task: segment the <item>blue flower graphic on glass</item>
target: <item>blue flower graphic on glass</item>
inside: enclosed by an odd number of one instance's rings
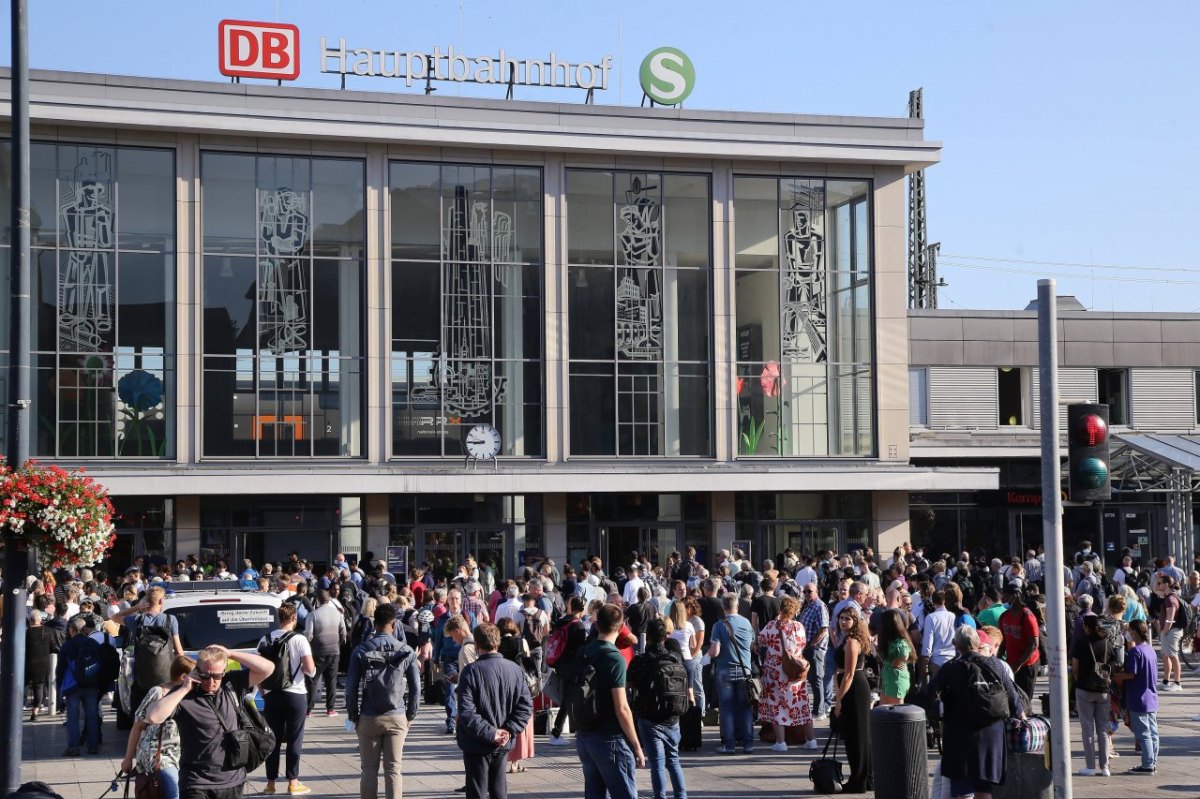
[[[120,378],[117,386],[119,398],[125,405],[143,413],[159,405],[162,401],[164,389],[163,383],[157,376],[138,368]]]

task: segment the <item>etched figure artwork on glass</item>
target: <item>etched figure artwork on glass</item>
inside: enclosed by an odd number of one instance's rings
[[[106,251],[115,248],[113,194],[112,157],[110,153],[95,150],[82,152],[74,169],[73,192],[60,206],[61,234],[67,251],[63,256],[58,286],[58,338],[61,351],[96,352],[108,348],[113,326],[112,253]]]
[[[443,303],[444,351],[439,355],[433,385],[413,392],[414,399],[435,398],[438,391],[442,391],[442,402],[447,411],[460,417],[475,417],[489,410],[504,398],[505,378],[493,375],[491,304],[488,221],[488,200],[472,201],[466,186],[458,185],[444,217],[448,222],[442,234],[443,257],[445,261]]]
[[[814,220],[820,220],[824,205],[823,189],[810,187],[793,191],[793,201],[790,208],[790,226],[783,235],[785,264],[782,274],[782,351],[785,358],[804,363],[822,363],[827,360],[826,343],[826,316],[824,248],[824,238],[815,228]]]
[[[660,235],[661,205],[657,197],[657,186],[644,185],[639,177],[634,177],[625,195],[625,204],[619,207],[618,216],[623,226],[618,235],[618,242],[624,266],[619,269],[616,302],[617,349],[624,358],[635,360],[661,360],[662,309],[661,300],[661,277],[658,270],[661,265],[661,239]]]
[[[305,274],[308,260],[301,257],[309,235],[309,220],[306,194],[284,188],[261,192],[259,206],[259,226],[261,250],[258,293],[259,333],[262,345],[275,355],[306,348],[307,332],[309,321]]]

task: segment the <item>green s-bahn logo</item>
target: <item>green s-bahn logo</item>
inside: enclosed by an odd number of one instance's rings
[[[691,93],[695,84],[695,70],[692,62],[688,56],[676,48],[668,47],[660,47],[646,56],[640,67],[640,83],[646,95],[658,104],[672,106],[681,104]]]

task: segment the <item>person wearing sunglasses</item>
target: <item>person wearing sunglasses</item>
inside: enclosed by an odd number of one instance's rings
[[[179,783],[181,799],[241,799],[247,774],[244,768],[226,770],[226,731],[238,729],[239,719],[236,703],[244,700],[275,669],[272,662],[256,654],[234,651],[215,645],[199,650],[197,671],[147,709],[145,721],[153,726],[174,717],[179,730],[181,743]],[[226,673],[229,661],[236,663],[242,668]]]

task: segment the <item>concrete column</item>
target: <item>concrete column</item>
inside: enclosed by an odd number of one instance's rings
[[[909,497],[907,492],[892,492],[879,491],[872,494],[872,518],[874,535],[871,544],[877,553],[888,553],[904,542],[910,540],[909,529]]]
[[[373,145],[368,148],[366,168],[366,305],[365,346],[366,358],[363,363],[367,391],[366,454],[368,462],[385,463],[390,453],[391,432],[390,361],[390,320],[388,314],[390,303],[391,279],[389,255],[391,244],[390,240],[387,145]],[[383,508],[384,540],[386,545],[387,504],[384,496]],[[382,557],[383,549],[367,546]]]
[[[732,461],[738,453],[736,428],[734,422],[736,406],[733,388],[736,375],[736,328],[734,290],[733,181],[733,168],[730,162],[718,161],[713,163],[712,192],[713,246],[712,280],[714,361],[713,450],[717,461]]]
[[[202,271],[199,211],[199,145],[197,136],[179,135],[176,153],[177,214],[176,229],[176,253],[174,257],[175,315],[175,356],[173,365],[169,360],[167,366],[174,369],[174,374],[166,374],[166,383],[174,389],[166,395],[174,399],[166,404],[166,430],[172,434],[176,462],[183,464],[199,461],[201,435],[199,407],[201,399],[201,334],[202,301],[201,278]]]
[[[184,496],[175,498],[174,518],[175,522],[175,549],[173,553],[168,553],[171,563],[176,562],[179,558],[191,553],[199,554],[201,542],[200,527],[200,496]],[[235,568],[235,564],[229,563],[230,569]]]
[[[567,302],[565,272],[567,257],[565,202],[566,179],[563,157],[547,153],[544,169],[544,183],[545,321],[545,454],[549,463],[565,460],[569,445],[566,420],[569,412],[567,381]],[[560,550],[565,555],[565,529]]]
[[[735,506],[735,494],[731,492],[712,492],[711,497],[711,521],[710,552],[714,553],[729,546],[729,542],[737,537]]]
[[[883,460],[906,462],[909,458],[908,390],[908,342],[905,189],[905,175],[900,167],[877,167],[874,188],[874,215],[875,253],[874,274],[875,332],[875,388],[877,415],[876,426],[878,449],[876,456]]]
[[[364,539],[363,532],[363,500],[359,497],[341,497],[340,502],[340,526],[337,550],[349,556],[360,556],[363,551],[362,543]]]
[[[389,496],[384,494],[374,494],[366,496],[364,505],[365,515],[364,521],[365,539],[365,546],[363,551],[372,551],[378,560],[384,558],[389,540]],[[410,558],[415,557],[415,553],[410,553]]]
[[[561,567],[566,561],[567,552],[566,509],[565,494],[545,494],[543,498],[544,544],[545,554],[552,559]]]

